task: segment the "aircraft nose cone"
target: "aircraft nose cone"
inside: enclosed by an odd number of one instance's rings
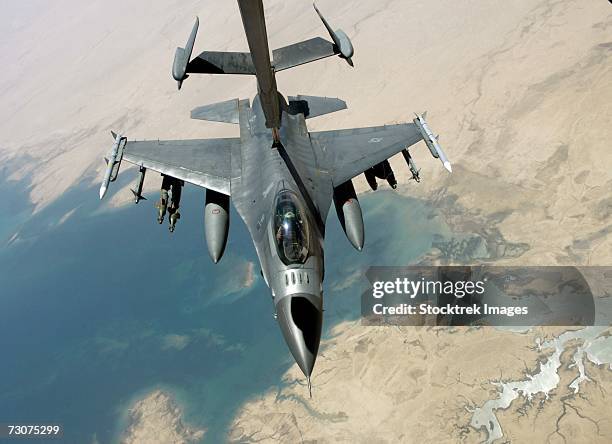
[[[322,325],[322,314],[321,299],[312,295],[300,294],[295,294],[281,299],[276,305],[277,318],[284,338],[296,362],[306,377],[310,377],[314,366],[320,342]]]

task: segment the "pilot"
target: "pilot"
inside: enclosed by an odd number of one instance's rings
[[[282,215],[281,219],[282,223],[279,226],[276,235],[276,240],[281,241],[285,237],[291,236],[289,233],[292,222],[292,220],[295,216],[293,212],[289,210]],[[286,232],[283,236],[283,229]]]
[[[297,217],[296,212],[290,209],[286,209],[282,217],[282,222],[279,226],[276,233],[276,240],[279,245],[281,245],[286,256],[290,259],[300,258],[306,255],[307,253],[302,236],[302,227],[301,220]]]

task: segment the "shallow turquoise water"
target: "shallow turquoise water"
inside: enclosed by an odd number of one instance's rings
[[[4,352],[0,373],[0,418],[4,421],[42,421],[64,423],[66,442],[114,442],[124,426],[125,412],[132,401],[157,386],[169,389],[184,405],[187,422],[207,428],[206,441],[221,442],[237,408],[251,397],[280,384],[282,375],[293,363],[272,315],[273,309],[268,290],[259,274],[259,266],[246,228],[233,212],[226,255],[218,265],[211,264],[204,245],[202,219],[203,192],[192,187],[185,187],[180,224],[173,236],[155,222],[153,197],[139,205],[101,213],[96,190],[78,186],[37,216],[2,220],[1,242],[19,227],[21,240],[0,249],[0,346]],[[345,238],[331,208],[326,241],[325,330],[342,320],[358,317],[361,295],[368,283],[361,275],[369,265],[401,265],[411,263],[430,249],[433,236],[446,232],[429,218],[433,211],[421,202],[382,191],[362,197],[367,238],[363,253],[356,252]],[[233,277],[250,261],[256,263],[253,286],[241,289]],[[73,216],[61,225],[55,224],[66,212],[78,206]]]

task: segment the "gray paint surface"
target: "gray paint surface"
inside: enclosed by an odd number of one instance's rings
[[[288,101],[277,91],[273,65],[270,61],[262,0],[238,0],[250,51],[247,57],[205,51],[207,63],[219,67],[219,72],[255,71],[259,92],[252,101],[235,99],[194,109],[191,118],[240,124],[240,138],[163,141],[126,141],[122,159],[140,166],[212,190],[207,196],[206,232],[210,255],[215,262],[221,258],[227,240],[228,214],[223,196],[231,196],[231,202],[248,229],[260,262],[263,278],[270,289],[281,331],[297,363],[308,379],[314,367],[322,329],[325,221],[333,198],[342,224],[351,243],[359,250],[363,245],[363,221],[358,201],[350,180],[423,139],[423,134],[415,123],[309,133],[305,119],[347,108],[341,99],[309,96],[291,96]],[[351,64],[352,46],[343,31],[333,31],[321,16],[335,44],[316,38],[275,51],[275,64],[283,69],[336,53]],[[193,67],[202,63],[202,56],[186,64],[188,72],[195,72]],[[193,31],[187,46],[190,54],[194,36]],[[229,68],[229,59],[241,66]],[[186,77],[174,76],[180,84]],[[178,48],[179,56],[186,50]],[[223,54],[215,59],[211,54]]]

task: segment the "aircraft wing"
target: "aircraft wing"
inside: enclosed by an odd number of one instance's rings
[[[363,128],[314,132],[310,133],[311,142],[318,145],[320,149],[324,154],[326,164],[320,166],[328,169],[332,177],[333,184],[337,186],[362,173],[366,170],[387,159],[423,139],[422,134],[414,123],[400,124]]]
[[[219,138],[217,139],[203,139],[159,141],[128,141],[123,150],[123,159],[129,162],[186,181],[230,196],[231,163],[230,163],[232,146],[240,144],[240,138]]]

